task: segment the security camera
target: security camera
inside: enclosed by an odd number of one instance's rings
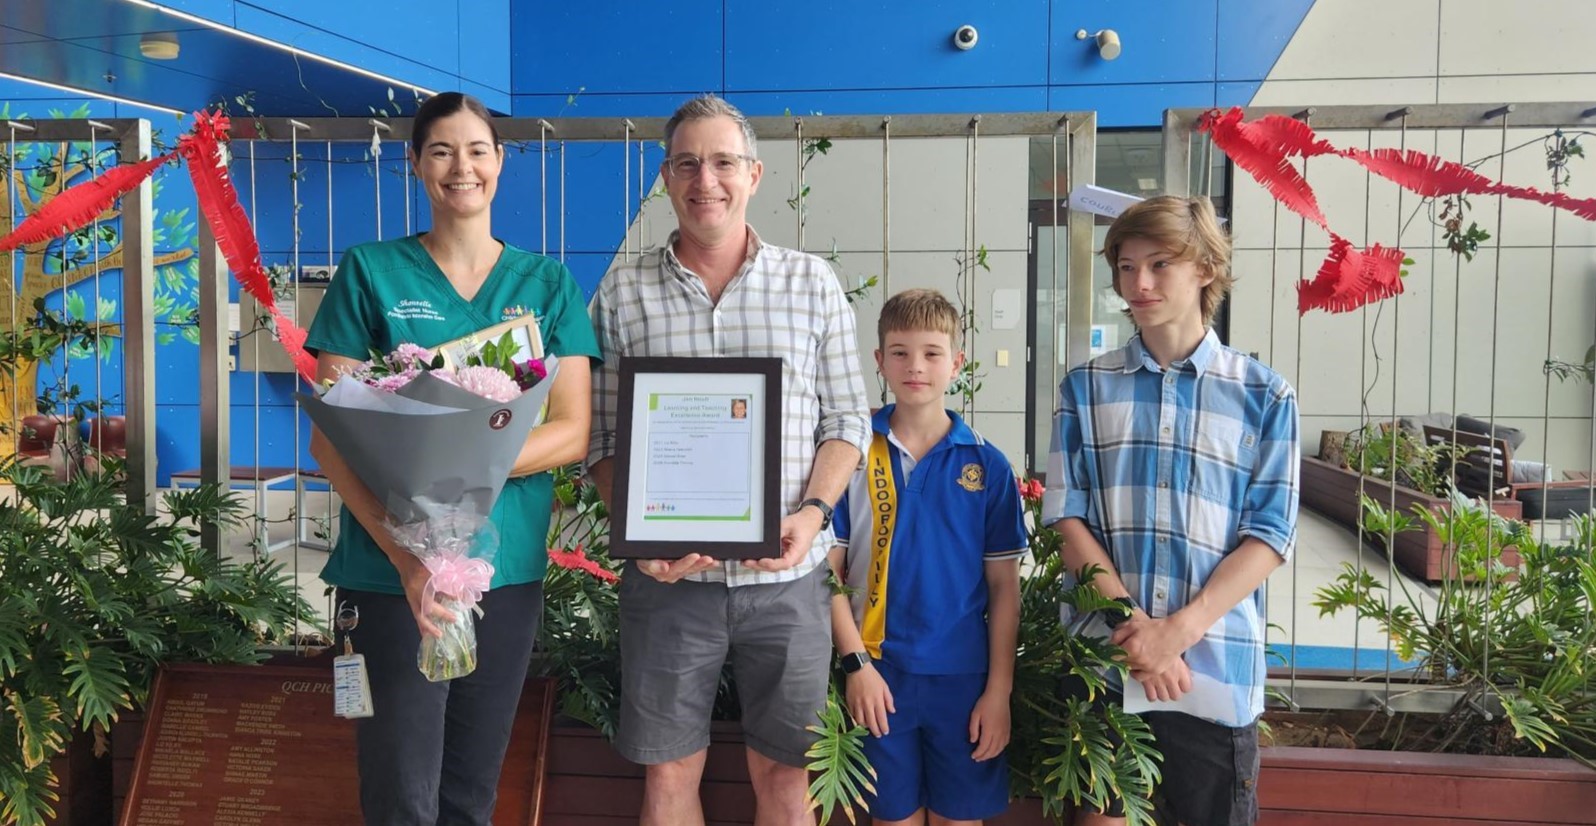
[[[973,25],[962,25],[954,32],[952,40],[955,47],[961,50],[969,50],[975,47],[979,38],[978,30]]]

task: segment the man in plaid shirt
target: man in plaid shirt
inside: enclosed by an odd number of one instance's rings
[[[1299,435],[1295,392],[1280,376],[1249,356],[1221,345],[1209,325],[1231,284],[1230,245],[1207,199],[1164,196],[1143,201],[1123,213],[1108,230],[1103,253],[1116,274],[1114,284],[1139,332],[1124,346],[1071,371],[1061,385],[1043,514],[1064,538],[1063,557],[1073,572],[1095,564],[1104,570],[1094,584],[1130,612],[1103,618],[1135,682],[1123,690],[1143,692],[1154,709],[1144,715],[1165,758],[1157,803],[1162,814],[1188,826],[1227,826],[1256,822],[1257,718],[1262,711],[1265,665],[1262,585],[1293,553],[1298,503]],[[1078,824],[1123,823],[1121,804],[1105,813],[1083,813]]]
[[[704,823],[698,792],[709,741],[710,712],[728,655],[735,673],[759,823],[814,824],[807,805],[806,752],[815,735],[806,730],[826,703],[831,653],[827,552],[832,543],[831,512],[861,459],[871,433],[852,310],[832,269],[816,256],[763,243],[746,222],[746,209],[762,175],[752,128],[741,112],[715,96],[704,96],[685,103],[664,127],[668,156],[661,168],[680,227],[665,246],[614,266],[600,285],[591,310],[605,362],[594,370],[593,431],[587,464],[606,501],[610,501],[621,358],[631,356],[782,358],[781,441],[782,557],[726,563],[695,553],[676,560],[649,560],[627,565],[620,587],[622,680],[620,724],[615,745],[622,755],[647,767],[641,823],[680,826]]]

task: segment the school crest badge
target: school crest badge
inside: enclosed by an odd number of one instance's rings
[[[971,463],[964,466],[957,483],[968,492],[975,492],[984,490],[984,469],[980,464]]]

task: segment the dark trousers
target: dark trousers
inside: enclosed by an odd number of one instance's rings
[[[477,619],[478,663],[474,673],[448,682],[429,682],[416,667],[420,636],[405,597],[339,588],[337,599],[359,609],[359,622],[352,634],[356,652],[365,656],[370,675],[375,716],[357,721],[357,739],[361,805],[366,824],[373,826],[490,826],[500,773],[541,617],[542,583],[500,587],[487,593],[480,604],[485,615]]]

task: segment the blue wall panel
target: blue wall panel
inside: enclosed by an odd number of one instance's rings
[[[929,89],[750,92],[728,93],[728,100],[750,115],[776,116],[790,113],[796,116],[816,113],[828,115],[877,114],[917,114],[1029,112],[1046,110],[1048,94],[1045,86]]]
[[[1214,106],[1214,83],[1173,83],[1169,84],[1089,85],[1052,87],[1049,94],[1049,109],[1054,111],[1087,110],[1098,111],[1098,129],[1155,126],[1161,123],[1164,109]]]
[[[1266,77],[1312,6],[1314,0],[1223,0],[1218,7],[1217,79],[1221,81],[1261,81]],[[1250,93],[1242,103],[1251,101]]]
[[[859,3],[848,0],[813,0],[803,3],[728,3],[724,49],[727,92],[828,89],[922,89],[926,88],[1042,85],[1046,79],[1048,0],[1010,0],[975,3],[950,0],[925,0],[912,5]],[[961,52],[952,45],[952,33],[964,23],[977,27],[980,38],[975,49]]]
[[[511,0],[457,0],[457,35],[459,62],[458,72],[463,84],[473,84],[493,89],[506,96],[511,92],[511,27],[507,24],[511,17]],[[501,104],[498,108],[508,111],[508,107]]]
[[[366,47],[411,64],[419,64],[450,75],[459,75],[459,0],[386,0],[382,3],[332,2],[306,2],[302,0],[255,0],[237,3],[237,27],[291,45],[321,52],[307,43],[329,43],[328,36],[344,41],[352,47]],[[384,71],[363,61],[350,60],[354,64],[380,72]]]
[[[1158,4],[1154,14],[1149,3],[1134,4],[1112,0],[1079,0],[1055,5],[1051,29],[1053,56],[1049,82],[1058,85],[1080,85],[1209,81],[1214,80],[1218,0],[1190,0]],[[1103,61],[1093,40],[1076,40],[1075,33],[1082,28],[1092,34],[1101,29],[1114,29],[1120,36],[1123,52],[1115,61]]]
[[[289,18],[244,4],[237,6],[238,28],[302,49],[327,56],[417,85],[440,90],[451,89],[458,81],[458,46],[453,33],[453,3],[449,3],[447,21],[438,25],[448,26],[445,38],[433,37],[430,48],[417,52],[389,52],[384,36],[373,27],[381,24],[366,24],[353,30],[369,42],[359,42],[331,32],[307,26]],[[379,18],[391,26],[401,17],[384,15]]]
[[[614,2],[535,3],[517,0],[512,7],[513,91],[530,93],[621,92],[697,92],[722,90],[722,0],[673,0],[667,3]],[[759,39],[768,45],[774,38],[768,32]]]

